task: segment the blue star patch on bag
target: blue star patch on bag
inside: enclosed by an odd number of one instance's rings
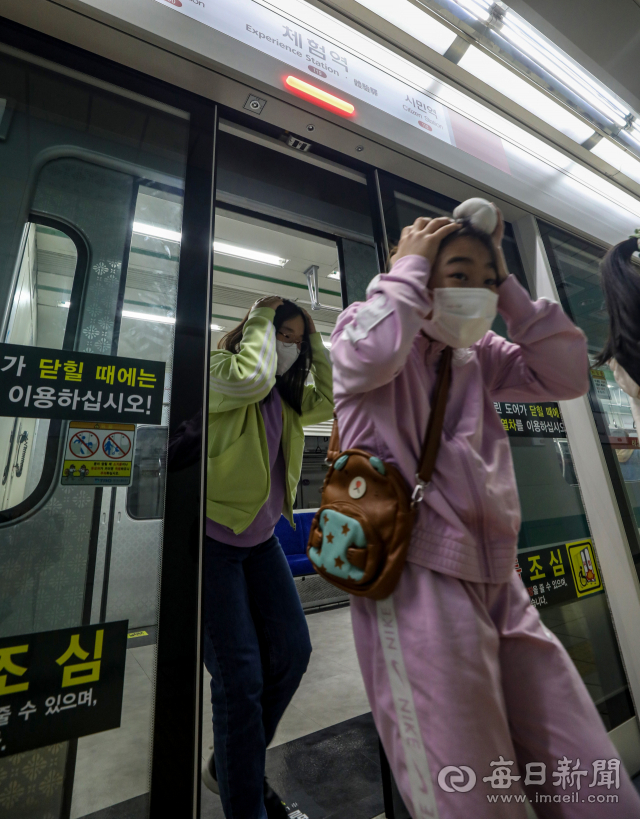
[[[321,567],[327,572],[339,578],[360,581],[364,575],[364,571],[353,566],[347,558],[347,551],[349,547],[363,548],[367,546],[367,539],[360,523],[353,518],[331,509],[327,509],[320,515],[319,526],[322,533],[322,545],[321,550],[310,546],[308,553],[311,560],[316,566]]]

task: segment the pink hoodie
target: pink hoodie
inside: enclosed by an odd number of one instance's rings
[[[567,317],[560,306],[543,299],[534,302],[512,275],[499,288],[498,310],[506,322],[512,343],[491,331],[470,348],[455,351],[442,443],[433,477],[421,505],[408,557],[411,562],[469,582],[505,583],[513,574],[520,521],[520,508],[508,437],[493,406],[493,401],[554,401],[582,396],[588,389],[588,361],[585,335]],[[334,393],[342,450],[358,447],[372,452],[398,467],[412,489],[415,484],[415,473],[430,412],[430,402],[443,345],[428,338],[432,300],[427,286],[430,265],[421,255],[400,258],[389,274],[375,277],[367,289],[367,301],[353,304],[341,314],[333,333],[331,354],[334,371]]]

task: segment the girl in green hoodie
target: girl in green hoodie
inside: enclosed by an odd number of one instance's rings
[[[211,675],[215,751],[203,769],[203,783],[220,794],[226,819],[287,819],[284,806],[265,781],[264,773],[266,748],[307,667],[311,650],[307,625],[288,564],[273,530],[283,513],[293,525],[293,506],[304,454],[304,426],[329,420],[333,413],[331,364],[310,315],[292,302],[269,296],[258,301],[242,323],[223,338],[210,358],[209,433],[204,613],[205,663]],[[305,384],[311,371],[314,384]]]

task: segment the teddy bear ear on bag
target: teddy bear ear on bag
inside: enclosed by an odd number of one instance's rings
[[[498,214],[496,208],[488,200],[481,198],[471,198],[462,203],[454,209],[453,216],[456,221],[467,221],[478,230],[491,235],[497,226],[498,220]]]

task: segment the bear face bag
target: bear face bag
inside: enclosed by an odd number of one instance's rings
[[[321,505],[312,522],[307,550],[307,554],[317,573],[334,586],[351,594],[378,600],[393,594],[405,563],[418,506],[435,467],[440,441],[451,374],[452,348],[446,347],[442,355],[421,460],[417,467],[415,488],[411,489],[399,471],[373,454],[357,448],[339,452],[338,428],[335,420],[327,457],[332,463],[323,484]]]

